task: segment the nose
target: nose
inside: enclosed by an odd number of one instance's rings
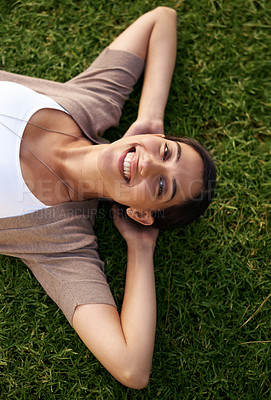
[[[157,172],[161,169],[161,166],[159,162],[156,158],[151,155],[147,154],[145,154],[141,156],[140,171],[140,175],[143,177],[147,177],[148,175],[153,174]]]

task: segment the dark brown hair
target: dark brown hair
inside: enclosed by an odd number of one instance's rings
[[[196,141],[188,138],[182,138],[167,136],[165,139],[187,144],[192,147],[199,154],[203,161],[203,177],[202,175],[203,186],[199,194],[195,197],[184,202],[177,206],[173,206],[157,212],[153,212],[154,222],[152,226],[161,230],[180,225],[184,226],[191,223],[201,216],[208,207],[214,195],[214,191],[216,183],[216,168],[212,157],[206,149]]]

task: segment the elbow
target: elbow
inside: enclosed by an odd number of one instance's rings
[[[123,375],[119,381],[124,385],[130,388],[139,390],[144,388],[148,385],[150,377],[150,373],[137,371],[126,371]]]
[[[155,9],[155,10],[162,15],[171,18],[176,21],[177,19],[177,13],[175,9],[168,7],[164,6],[160,6]]]

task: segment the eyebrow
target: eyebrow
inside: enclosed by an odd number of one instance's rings
[[[176,161],[174,162],[178,162],[179,158],[180,160],[181,152],[181,147],[179,143],[177,142],[175,142],[177,146],[177,152]]]
[[[174,177],[172,187],[172,192],[170,198],[167,202],[170,202],[174,197],[176,193],[177,186],[176,184],[176,180]],[[181,147],[178,142],[175,142],[177,146],[177,154],[175,162],[177,163],[179,160],[181,156]]]
[[[173,179],[172,192],[170,198],[167,202],[170,202],[174,197],[176,193],[176,182],[175,178]]]

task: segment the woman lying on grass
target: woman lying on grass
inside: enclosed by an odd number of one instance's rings
[[[155,334],[156,310],[153,256],[158,229],[180,222],[186,224],[193,221],[207,208],[212,196],[215,178],[215,167],[209,154],[198,144],[188,139],[165,138],[163,128],[164,112],[175,62],[176,44],[176,13],[171,8],[159,7],[138,19],[107,48],[86,71],[65,84],[0,72],[1,171],[0,250],[2,254],[20,257],[29,267],[49,295],[63,311],[69,321],[89,349],[117,380],[130,387],[143,388],[148,382],[151,368]],[[103,265],[96,251],[96,238],[93,231],[94,217],[97,210],[97,199],[102,197],[110,199],[127,207],[126,213],[130,218],[123,218],[117,211],[113,221],[128,245],[128,260],[125,293],[121,312],[119,316],[104,274]],[[118,123],[124,103],[143,70],[145,61],[145,74],[137,119],[122,138],[111,144],[105,143],[97,134]]]

